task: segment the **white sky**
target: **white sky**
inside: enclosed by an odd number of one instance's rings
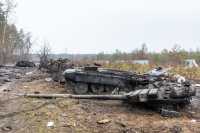
[[[30,31],[37,40],[47,40],[50,42],[53,52],[60,53],[66,52],[71,53],[97,53],[102,51],[107,52],[113,52],[117,49],[124,51],[129,52],[136,48],[140,47],[142,43],[146,43],[151,51],[159,51],[164,48],[172,48],[175,43],[179,44],[187,50],[192,49],[200,48],[200,0],[15,0],[19,3],[16,10],[16,21],[17,25],[26,31]],[[35,44],[34,48],[36,52],[40,46]]]

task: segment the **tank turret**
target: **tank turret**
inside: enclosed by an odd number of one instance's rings
[[[149,106],[154,107],[162,111],[166,114],[168,107],[173,107],[173,109],[177,109],[177,106],[189,104],[191,99],[193,95],[194,97],[196,93],[196,89],[194,86],[190,85],[191,86],[185,85],[169,84],[159,88],[154,88],[148,89],[150,88],[136,90],[122,95],[83,95],[63,94],[20,94],[20,96],[30,97],[35,98],[65,98],[80,99],[84,99],[103,100],[119,100],[124,101],[128,103],[133,104],[139,103],[148,105]]]

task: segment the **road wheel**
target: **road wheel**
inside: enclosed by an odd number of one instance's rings
[[[85,83],[76,83],[74,89],[74,93],[77,94],[81,94],[79,95],[86,94],[88,93],[88,85]]]
[[[102,94],[104,91],[104,86],[102,85],[91,85],[91,91],[95,94]]]
[[[73,92],[76,84],[74,82],[70,81],[66,81],[65,83],[65,87],[64,85],[66,91],[70,93],[72,93],[72,90]]]
[[[110,93],[111,94],[114,90],[116,87],[112,86],[105,86],[105,89],[106,93]]]

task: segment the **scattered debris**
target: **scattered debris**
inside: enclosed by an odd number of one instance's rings
[[[14,66],[4,66],[0,68],[0,86],[4,85],[9,84],[12,82],[16,81],[16,79],[21,79],[24,75],[25,77],[25,72],[29,71],[31,70],[25,69],[27,70],[19,68],[18,68]]]
[[[6,82],[11,82],[11,80],[7,78],[3,80]]]
[[[195,59],[186,59],[184,62],[185,66],[189,68],[191,68],[196,67],[196,68],[200,66],[197,64]]]
[[[115,123],[119,125],[120,125],[120,126],[125,128],[126,126],[126,124],[124,122],[120,121],[116,121]]]
[[[51,121],[47,123],[47,127],[50,128],[54,128],[54,126],[55,126],[53,121]]]
[[[181,127],[176,125],[177,126],[174,126],[170,129],[171,133],[181,133],[182,132],[182,128]]]
[[[185,77],[184,77],[180,75],[176,75],[174,76],[177,80],[177,82],[181,84],[182,83],[186,82],[186,81]]]
[[[26,73],[26,75],[32,75],[33,73],[34,72],[30,72]]]
[[[200,87],[200,84],[196,84],[193,86],[197,87]]]
[[[65,117],[69,116],[65,113],[61,114],[62,117]]]
[[[198,121],[194,119],[191,120],[192,123],[196,123]]]
[[[34,91],[34,94],[40,94],[40,92],[38,91]]]
[[[45,78],[46,83],[47,82],[51,82],[52,80],[52,78]]]
[[[4,91],[2,92],[10,92],[12,90],[7,88],[2,90]]]
[[[168,75],[168,71],[172,68],[165,69],[161,67],[158,67],[148,72],[148,75],[155,76],[164,76]]]
[[[28,88],[28,86],[23,86],[24,88]]]
[[[17,79],[21,79],[22,78],[22,74],[18,73],[17,73],[15,77]]]
[[[12,130],[12,127],[10,126],[6,126],[1,128],[3,130],[1,131],[6,131],[7,132]]]
[[[131,60],[133,61],[129,61],[133,64],[137,64],[144,65],[148,65],[149,64],[149,60]]]
[[[110,123],[112,121],[109,119],[104,119],[96,122],[99,124],[103,124]]]
[[[181,115],[179,112],[175,111],[168,110],[164,109],[161,109],[161,115],[164,117],[180,117]]]

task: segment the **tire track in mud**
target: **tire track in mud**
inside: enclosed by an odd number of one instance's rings
[[[15,96],[10,94],[13,92],[18,92],[19,88],[17,88],[17,85],[19,81],[20,83],[22,78],[23,79],[27,72],[29,72],[33,71],[33,69],[25,68],[7,67],[0,67],[0,131],[6,127],[10,127],[11,129],[12,130],[17,129],[17,126],[20,126],[20,119],[17,119],[16,115],[19,115],[23,113],[24,112],[23,109],[21,112],[21,104],[17,102],[21,101]],[[29,111],[30,110],[25,110],[25,111]],[[22,121],[21,123],[23,123]]]

